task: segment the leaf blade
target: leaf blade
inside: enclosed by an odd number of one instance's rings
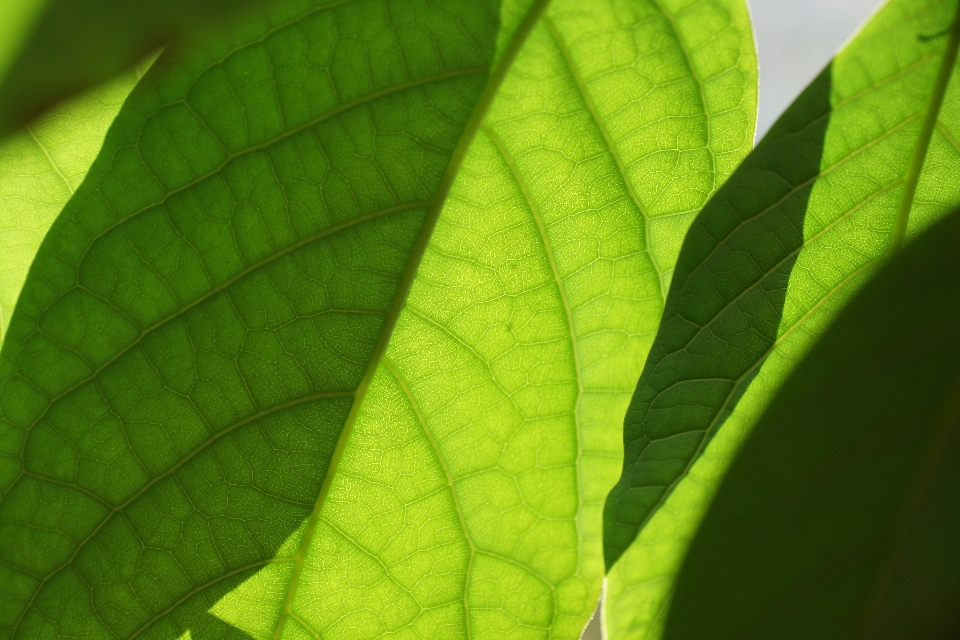
[[[893,2],[877,15],[799,99],[767,137],[692,228],[685,284],[673,288],[678,298],[668,306],[660,337],[661,355],[651,359],[635,396],[671,384],[690,389],[686,397],[675,393],[676,410],[659,398],[662,409],[650,410],[645,419],[626,422],[625,442],[634,448],[619,485],[608,500],[605,533],[608,564],[619,563],[610,573],[608,620],[613,638],[655,637],[662,633],[663,617],[684,550],[728,461],[778,385],[852,291],[861,285],[888,248],[910,156],[918,134],[946,39],[942,25],[953,20],[953,4],[933,3],[914,6]],[[955,156],[938,133],[929,151],[910,220],[909,237],[948,211],[956,196],[955,180],[943,170]],[[624,524],[612,525],[617,502],[633,472],[638,486],[651,485],[650,495],[620,509]],[[663,434],[675,432],[674,451],[664,447],[659,457],[643,451],[644,429],[655,436],[658,428]],[[940,116],[941,127],[951,131],[956,122],[956,85],[951,82]],[[709,399],[710,408],[698,413],[696,398]],[[638,537],[633,537],[644,518],[650,518]],[[686,465],[691,465],[689,481],[682,480]],[[943,34],[938,41],[917,35]],[[684,346],[700,330],[699,342]],[[653,488],[677,485],[673,492]],[[649,462],[635,464],[642,454]]]
[[[958,436],[957,313],[956,249],[960,232],[960,219],[955,213],[932,228],[877,274],[840,314],[770,405],[725,479],[684,564],[667,627],[667,637],[698,637],[709,627],[711,637],[808,636],[831,637],[853,632],[865,637],[945,637],[960,624],[952,607],[960,588],[955,577],[959,560],[949,540],[960,526],[956,453],[947,446]],[[718,587],[707,597],[690,598],[706,584]],[[822,601],[827,593],[840,600],[827,608]],[[718,543],[723,546],[723,560],[717,556]]]
[[[107,299],[112,292],[123,312],[110,322],[115,342],[93,354],[61,315],[35,303],[21,322],[21,341],[31,312],[46,324],[47,334],[73,341],[41,375],[34,353],[6,359],[9,377],[1,401],[8,421],[19,419],[31,396],[16,376],[27,377],[57,400],[34,410],[43,431],[25,440],[24,465],[32,465],[0,509],[0,523],[8,534],[5,561],[24,562],[9,540],[31,523],[29,513],[14,512],[29,502],[28,492],[73,490],[89,501],[97,528],[68,543],[64,571],[37,591],[23,625],[88,624],[90,633],[129,636],[224,634],[239,629],[254,637],[301,636],[319,629],[346,636],[415,629],[424,636],[450,629],[479,636],[512,625],[511,617],[558,635],[576,636],[592,609],[602,573],[599,562],[599,503],[612,477],[616,443],[608,436],[629,391],[617,366],[638,368],[662,302],[661,277],[646,267],[638,210],[631,210],[628,190],[637,185],[634,199],[665,219],[683,206],[698,208],[719,179],[711,154],[724,154],[731,163],[749,147],[754,115],[756,68],[751,42],[743,26],[747,10],[740,0],[700,4],[720,13],[716,37],[706,39],[725,46],[726,76],[700,86],[675,41],[660,42],[661,26],[668,22],[657,3],[596,3],[607,22],[592,42],[577,40],[576,33],[593,18],[570,4],[536,35],[554,59],[562,61],[559,95],[589,132],[596,159],[588,154],[581,159],[606,166],[601,183],[595,170],[578,174],[563,194],[575,196],[575,206],[549,196],[549,185],[517,175],[535,176],[534,156],[522,149],[533,142],[505,109],[495,122],[503,135],[499,152],[489,132],[477,144],[496,156],[518,201],[539,206],[545,217],[524,218],[525,238],[539,248],[530,256],[557,289],[550,311],[517,328],[539,350],[537,335],[545,336],[579,312],[588,328],[578,337],[589,357],[583,366],[593,424],[565,431],[563,446],[550,444],[542,455],[551,463],[526,475],[522,453],[534,451],[531,442],[513,447],[512,471],[532,505],[516,513],[562,535],[537,550],[534,538],[511,550],[504,540],[518,534],[503,519],[504,541],[476,515],[491,506],[484,499],[514,495],[510,491],[466,493],[470,506],[460,506],[450,484],[469,482],[468,458],[422,425],[432,416],[424,407],[438,402],[433,380],[425,380],[413,360],[390,355],[378,369],[376,352],[386,346],[383,317],[389,318],[404,296],[392,294],[412,272],[410,257],[427,234],[423,222],[440,202],[409,188],[416,196],[396,203],[387,177],[410,176],[410,167],[394,164],[378,176],[376,171],[345,170],[343,156],[372,150],[390,139],[376,139],[376,145],[342,136],[356,126],[356,110],[370,110],[371,97],[395,101],[383,117],[404,111],[396,101],[397,86],[417,95],[436,82],[452,82],[463,77],[423,73],[324,104],[323,119],[281,117],[249,97],[256,119],[226,130],[232,99],[222,88],[223,78],[243,67],[229,60],[204,73],[210,61],[166,75],[171,86],[145,84],[116,135],[139,140],[136,150],[147,157],[139,176],[117,163],[97,176],[111,185],[141,183],[115,197],[132,216],[101,220],[114,244],[83,243],[65,232],[57,240],[76,244],[72,260],[95,270],[82,284]],[[336,498],[355,488],[378,464],[364,464],[371,450],[393,455],[396,431],[378,432],[379,413],[392,411],[416,434],[405,445],[417,460],[431,459],[425,480],[406,491],[441,515],[421,522],[425,532],[435,519],[451,530],[473,528],[483,551],[461,585],[453,551],[471,537],[446,542],[433,563],[417,566],[386,542],[377,546],[351,528],[364,519],[340,517],[350,501]],[[593,98],[617,74],[646,72],[648,61],[669,76],[648,80],[663,96],[693,93],[715,100],[696,115],[678,108],[685,100],[647,102],[665,106],[664,113],[639,114],[637,95],[621,94],[616,100]],[[349,209],[325,225],[291,231],[299,207],[324,212],[324,198],[307,200],[296,171],[332,167],[322,195]],[[105,613],[47,623],[46,616],[58,599],[72,602],[84,579],[94,582],[92,601]],[[548,395],[529,384],[517,402],[545,425],[582,417],[573,405],[563,416],[551,416]],[[583,293],[598,271],[616,294],[562,305],[561,270],[573,292]],[[624,34],[636,38],[636,60],[629,57],[603,72],[605,46]],[[606,244],[604,263],[617,268],[584,268],[583,257],[570,249],[580,233],[592,243]],[[391,343],[410,347],[411,327],[429,324],[409,307]],[[579,460],[573,461],[560,454],[582,436],[593,440],[581,460],[592,465],[574,482]],[[358,503],[380,515],[371,521],[383,527],[396,517],[370,489]],[[548,268],[549,232],[575,210],[583,221],[565,230]],[[565,70],[555,35],[566,40],[567,56],[592,65],[578,80]],[[166,131],[196,136],[194,157],[178,154]],[[571,368],[552,374],[544,362],[536,374],[557,388],[572,385]],[[177,254],[187,271],[193,259],[201,286],[178,279],[168,257]],[[78,447],[95,460],[104,483],[62,451]],[[333,179],[360,172],[374,186],[351,193]],[[548,103],[530,112],[519,110],[536,131],[550,133],[537,120],[554,116]],[[350,587],[378,575],[383,578],[359,593],[348,589],[331,593],[315,586],[345,583]],[[505,602],[509,615],[498,615],[496,602],[512,589],[528,588],[532,597]],[[418,294],[417,301],[432,314],[442,312],[443,293]],[[591,503],[582,509],[549,488],[579,483],[575,499]],[[198,117],[189,129],[151,105],[166,100],[181,118]],[[84,423],[101,438],[115,436],[105,453],[89,446],[93,435],[77,432]],[[500,31],[481,38],[502,58],[510,48]],[[579,137],[557,136],[548,150],[560,158]],[[513,78],[510,99],[522,105],[529,76]],[[708,186],[688,193],[674,182],[689,173]],[[312,133],[330,157],[313,155],[298,134]],[[430,161],[439,144],[426,144],[402,155]],[[668,222],[671,243],[689,219],[688,211]],[[590,221],[598,201],[607,202],[600,234]],[[432,176],[441,185],[452,163],[431,162]],[[198,405],[213,428],[204,431],[190,421]],[[438,601],[439,585],[471,611],[461,616],[456,602]],[[340,315],[326,324],[310,314],[317,306]],[[516,5],[501,7],[501,22],[516,25]],[[203,216],[214,218],[204,237],[190,225]],[[271,196],[270,173],[287,190],[285,199]],[[443,251],[434,251],[433,274],[441,283]],[[589,530],[589,551],[579,551],[578,526]],[[728,127],[711,133],[704,121],[727,118]],[[493,245],[497,230],[486,229],[472,238]],[[477,64],[455,68],[450,74],[479,75]],[[352,401],[357,385],[371,384],[363,402]],[[230,175],[230,166],[260,161],[241,175]],[[457,242],[456,221],[445,222],[448,242]],[[183,544],[170,539],[169,525],[185,531]],[[216,199],[219,180],[231,188],[229,199]],[[642,30],[638,8],[657,19]],[[137,563],[115,554],[119,550],[136,550]],[[139,262],[124,266],[115,256],[137,255]],[[473,427],[499,429],[498,421],[480,420]],[[165,232],[159,206],[178,232]],[[349,442],[367,442],[366,448],[348,446],[346,424],[353,424]],[[243,65],[258,70],[253,53],[245,52]],[[651,130],[664,136],[645,147],[643,141]],[[153,436],[155,452],[144,455],[145,437]],[[617,318],[607,307],[619,305],[630,319]],[[91,411],[101,394],[110,411]],[[91,214],[57,224],[90,223]],[[35,278],[33,296],[49,295]],[[558,389],[564,403],[577,394]],[[597,132],[598,122],[620,126]],[[391,574],[387,567],[400,563],[404,571]],[[635,295],[634,288],[650,289],[650,296]],[[647,85],[619,83],[639,92]],[[50,254],[37,263],[50,270]],[[643,178],[658,170],[659,183]],[[270,96],[289,82],[270,86]],[[87,366],[71,378],[69,368]],[[361,3],[367,12],[381,3]]]
[[[0,271],[3,275],[0,291],[0,339],[5,334],[28,269],[44,235],[72,194],[76,191],[97,154],[111,122],[128,94],[149,66],[146,61],[138,69],[107,85],[95,89],[65,104],[6,139],[0,149],[0,203],[0,233],[4,239],[0,251]]]
[[[302,595],[300,616],[319,633],[348,637],[399,633],[405,623],[426,635],[467,622],[463,632],[478,637],[528,627],[570,638],[579,635],[600,590],[599,503],[609,483],[617,446],[610,438],[629,388],[629,368],[639,366],[660,307],[659,276],[650,268],[640,227],[643,217],[626,190],[648,186],[643,179],[630,184],[610,147],[619,144],[636,153],[623,139],[659,117],[640,118],[614,143],[595,124],[610,120],[588,107],[590,82],[571,74],[569,58],[590,62],[589,50],[572,56],[557,44],[556,33],[566,28],[565,40],[602,46],[607,36],[643,22],[635,13],[661,11],[653,4],[630,3],[622,24],[608,18],[623,3],[553,3],[542,25],[533,31],[470,151],[434,235],[383,364],[361,411],[362,418],[341,462],[349,471],[337,478],[324,514],[326,542],[315,552],[313,590]],[[603,236],[631,248],[617,263],[613,245],[599,262],[631,265],[601,284],[588,284],[608,268],[589,269],[590,258],[571,249],[570,237],[596,243],[592,208],[604,209]],[[570,139],[587,146],[573,158],[603,166],[605,206],[586,199],[596,169],[578,169],[570,158],[559,176],[537,169],[554,165]],[[406,564],[443,568],[414,575],[425,581],[450,573],[443,607],[423,594],[408,593],[398,581]],[[435,542],[412,556],[380,564],[371,559],[398,540],[418,535]],[[524,458],[519,440],[529,447],[544,440],[547,427],[554,429],[544,470]],[[518,360],[553,363],[548,374],[541,366],[528,373],[542,383],[524,385]],[[746,108],[747,125],[729,132],[728,144],[748,145],[753,123]],[[749,39],[740,29],[743,76],[756,68]],[[396,480],[393,469],[418,469],[418,492]],[[423,501],[452,533],[444,537],[428,526]],[[247,597],[224,606],[220,615],[239,622]],[[744,4],[715,3],[729,10],[734,27],[743,26]],[[271,589],[260,575],[242,587],[248,595]],[[590,544],[577,559],[574,524]],[[643,57],[619,65],[644,70],[656,64]],[[666,54],[656,48],[641,49],[646,56],[675,58],[676,44]],[[580,480],[573,478],[573,451],[582,449]],[[617,282],[591,308],[588,291],[608,287]],[[372,602],[403,603],[406,616]],[[422,457],[442,461],[421,470],[414,462]],[[585,506],[579,510],[565,496],[579,493]],[[630,97],[603,106],[616,113]],[[752,86],[745,80],[741,99],[749,103]],[[590,79],[611,77],[609,70],[595,69]],[[503,442],[503,468],[498,465],[497,442]],[[596,310],[607,303],[619,305],[614,312]],[[511,351],[500,341],[506,334],[516,347]],[[580,348],[590,356],[589,367],[577,355]],[[606,344],[619,333],[628,335],[613,346]],[[642,194],[654,200],[663,187]],[[577,123],[561,127],[555,117]],[[676,122],[691,120],[672,111]],[[685,90],[696,84],[687,74]],[[577,16],[589,26],[573,26]],[[398,627],[385,626],[396,615]]]
[[[278,8],[269,21],[252,24],[176,67],[138,93],[114,128],[111,152],[102,156],[96,183],[57,224],[61,228],[35,263],[36,280],[56,283],[70,291],[76,281],[49,259],[54,252],[88,266],[76,320],[82,328],[92,305],[113,336],[87,334],[84,340],[45,310],[46,330],[68,341],[43,373],[36,366],[48,342],[31,324],[49,301],[63,298],[35,288],[17,317],[6,345],[8,378],[4,391],[7,449],[20,440],[26,464],[44,457],[42,439],[51,444],[65,482],[38,483],[8,456],[5,466],[5,581],[15,585],[4,626],[44,625],[41,611],[53,601],[75,591],[78,578],[109,559],[86,540],[138,540],[136,532],[108,515],[136,513],[150,521],[150,503],[159,495],[176,501],[178,477],[192,475],[193,491],[203,486],[201,471],[226,450],[245,442],[264,464],[276,466],[270,439],[250,440],[249,429],[286,429],[295,439],[279,447],[295,457],[318,458],[320,479],[335,450],[337,435],[353,403],[341,396],[362,379],[364,351],[371,351],[429,207],[424,205],[435,188],[481,92],[497,46],[496,6],[452,5],[429,16],[416,38],[384,43],[376,29],[394,30],[383,2]],[[95,597],[119,598],[124,604],[99,620],[86,618],[94,633],[141,634],[144,621],[180,602],[190,583],[214,592],[243,571],[284,527],[295,529],[308,490],[260,478],[254,483],[282,500],[272,503],[277,524],[246,532],[217,517],[215,502],[205,509],[222,530],[200,546],[210,552],[231,538],[243,542],[237,552],[217,552],[223,573],[210,582],[210,567],[169,564],[184,548],[168,548],[154,559],[159,563],[129,585],[95,582]],[[66,431],[86,420],[70,411],[92,401],[129,421],[150,413],[148,396],[118,383],[125,375],[158,390],[166,406],[155,407],[176,427],[148,449],[151,427],[136,429],[127,452],[110,462],[74,436],[93,459],[78,466],[49,422]],[[21,501],[36,491],[76,493],[75,542],[53,529],[41,534],[54,551],[44,557],[25,555],[32,519]],[[245,83],[251,72],[266,72],[263,54],[272,55],[280,83],[303,79],[312,58],[322,64],[341,54],[329,82],[284,84]],[[350,148],[376,136],[373,120],[365,126],[365,113],[379,120],[385,156],[351,159]],[[299,329],[273,325],[276,312],[315,325],[308,351],[294,349]],[[365,75],[349,69],[349,64],[386,45],[391,64]],[[446,116],[426,132],[389,118],[402,110]],[[169,572],[170,595],[138,600],[151,571]],[[306,276],[323,278],[323,287],[306,300],[289,287]],[[356,191],[336,173],[347,169],[380,191]],[[298,61],[303,26],[322,46]],[[84,224],[98,225],[107,241],[84,247]],[[41,424],[31,446],[14,427],[25,420]],[[332,27],[357,36],[362,48],[329,40]],[[270,177],[295,192],[280,210]],[[396,150],[419,159],[412,172],[389,155]],[[310,193],[311,177],[325,183],[328,205]],[[294,151],[311,160],[314,175],[299,173]],[[352,118],[354,139],[343,139],[338,121]],[[275,211],[271,226],[260,225],[256,210]],[[234,500],[257,503],[258,488]],[[116,430],[103,416],[92,430]],[[317,471],[303,477],[305,488],[318,481]],[[200,611],[198,626],[218,622]],[[303,217],[305,205],[327,217]],[[108,484],[98,486],[97,474],[108,470]],[[188,377],[178,380],[177,369],[186,362]],[[18,353],[26,370],[9,366]],[[252,109],[250,118],[236,118],[245,105]],[[302,358],[317,355],[321,369]],[[130,149],[147,149],[140,162]],[[99,300],[108,300],[116,311],[105,311]],[[297,442],[314,443],[298,454]],[[112,206],[128,215],[109,215]]]

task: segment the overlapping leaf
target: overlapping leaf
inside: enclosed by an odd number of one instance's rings
[[[0,338],[5,332],[30,265],[46,232],[71,196],[77,190],[99,151],[109,127],[127,96],[149,66],[149,60],[134,71],[102,87],[97,88],[62,105],[8,138],[0,146]]]
[[[179,42],[227,19],[240,17],[256,0],[139,0],[133,3],[122,0],[11,0],[0,3],[0,136],[4,136],[28,123],[32,118],[71,94],[88,89],[110,79],[136,64],[152,50],[171,42]]]
[[[297,533],[276,560],[291,559],[306,540],[310,545],[291,604],[291,618],[321,636],[348,639],[403,635],[444,638],[577,638],[598,599],[602,579],[601,504],[619,465],[619,424],[662,310],[661,275],[672,264],[689,219],[749,148],[755,113],[755,63],[745,7],[741,2],[706,2],[676,13],[649,2],[554,0],[518,57],[462,165],[384,359],[374,377],[312,533]],[[288,582],[280,565],[255,576],[215,605],[214,613],[258,638],[267,638],[277,619],[273,598]]]
[[[659,635],[680,560],[725,466],[775,390],[837,310],[890,250],[898,220],[909,221],[908,238],[960,202],[960,178],[954,168],[960,160],[960,94],[949,54],[942,83],[937,82],[956,2],[893,0],[859,34],[787,112],[693,224],[681,252],[663,320],[625,422],[625,456],[623,477],[608,499],[605,514],[605,551],[610,572],[607,617],[611,638],[650,638]],[[926,115],[940,112],[927,146],[920,135]],[[915,195],[904,188],[918,161],[925,161]]]
[[[223,593],[263,566],[311,512],[356,393],[369,383],[372,359],[383,350],[412,274],[411,256],[421,252],[466,145],[464,131],[491,95],[508,62],[494,68],[499,51],[511,52],[497,2],[420,3],[363,0],[346,3],[284,3],[180,62],[161,60],[127,102],[88,178],[50,231],[31,269],[4,345],[0,394],[2,425],[0,580],[4,585],[0,624],[9,634],[178,635],[186,628],[202,634],[213,617],[193,614],[196,603]],[[523,12],[515,11],[508,25],[514,32]]]
[[[888,265],[853,299],[781,389],[739,453],[716,496],[684,562],[666,626],[666,637],[687,639],[810,638],[951,638],[960,632],[960,440],[960,217],[954,213],[931,229]]]
[[[537,24],[544,3],[355,1],[281,6],[195,57],[159,62],[124,107],[90,175],[48,235],[28,278],[2,354],[0,504],[0,617],[9,635],[56,634],[129,637],[217,637],[244,632],[255,637],[346,637],[576,636],[593,607],[600,583],[600,502],[617,469],[616,426],[652,334],[679,241],[693,214],[745,154],[753,130],[756,70],[744,3],[564,2]],[[536,23],[528,48],[466,160],[467,144],[518,48]],[[400,310],[460,162],[465,166],[406,309]],[[380,363],[396,322],[393,347]]]

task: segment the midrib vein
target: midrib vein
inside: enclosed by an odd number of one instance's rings
[[[385,354],[397,322],[402,311],[432,234],[463,160],[498,91],[499,87],[528,36],[549,4],[549,0],[535,0],[516,30],[491,71],[486,85],[449,161],[410,257],[389,311],[384,320],[379,337],[364,375],[355,393],[353,405],[346,420],[295,558],[295,565],[274,634],[274,640],[281,640],[286,619],[290,614],[306,555],[311,543],[324,505],[364,399],[377,369]]]
[[[572,55],[559,31],[549,16],[544,16],[543,22],[562,57],[573,81],[584,103],[604,141],[615,163],[624,185],[631,199],[644,220],[644,236],[646,252],[657,275],[657,280],[663,301],[667,300],[663,284],[663,277],[665,270],[658,264],[653,252],[650,239],[650,224],[651,218],[646,211],[634,189],[621,157],[595,106],[576,65]]]
[[[469,601],[469,589],[473,566],[476,554],[478,550],[469,532],[452,473],[450,471],[445,458],[421,409],[403,375],[398,371],[389,358],[385,358],[381,361],[394,377],[406,396],[425,434],[433,449],[447,481],[458,518],[464,537],[470,547],[470,555],[464,581],[463,598],[465,615],[465,627],[468,640],[472,639],[472,628],[470,620]]]
[[[919,181],[932,137],[954,66],[960,46],[960,8],[958,8],[950,29],[950,33],[931,94],[924,120],[905,179],[904,191],[897,214],[892,241],[890,245],[889,254],[893,255],[903,247],[910,213],[913,206]]]

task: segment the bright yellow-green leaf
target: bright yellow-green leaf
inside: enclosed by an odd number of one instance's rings
[[[661,274],[671,265],[687,222],[750,147],[755,115],[755,62],[743,2],[710,2],[674,14],[651,2],[554,0],[520,53],[464,161],[383,360],[367,392],[323,504],[317,504],[315,528],[294,534],[280,560],[306,553],[291,607],[299,625],[334,638],[373,638],[393,634],[441,638],[577,638],[594,609],[602,582],[601,506],[619,465],[619,425],[662,310]],[[214,614],[259,638],[269,638],[279,613],[274,603],[290,578],[279,566],[259,573],[218,603]]]
[[[625,420],[625,462],[620,481],[608,499],[605,514],[605,553],[610,569],[606,618],[611,639],[658,638],[681,559],[724,470],[774,392],[841,306],[890,252],[901,224],[909,238],[960,202],[960,92],[953,48],[946,55],[949,28],[957,7],[955,0],[893,0],[869,23],[794,104],[695,221],[684,243],[661,326]]]

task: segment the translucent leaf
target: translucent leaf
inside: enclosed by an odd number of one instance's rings
[[[86,181],[50,231],[32,268],[0,359],[3,463],[0,473],[0,580],[12,585],[0,613],[11,634],[84,632],[96,637],[357,637],[577,637],[594,608],[602,579],[601,501],[617,474],[620,420],[654,332],[680,239],[696,212],[748,152],[756,110],[756,65],[745,5],[739,0],[678,4],[622,0],[556,1],[540,20],[546,3],[363,1],[328,5],[284,5],[198,55],[162,58],[129,98]]]
[[[0,143],[0,337],[5,333],[30,265],[45,234],[71,196],[79,187],[100,149],[109,127],[127,96],[152,62],[152,58],[137,69],[101,87],[96,88],[61,105]]]
[[[841,306],[887,256],[900,227],[910,238],[960,202],[960,177],[954,169],[960,159],[960,87],[956,84],[955,49],[944,56],[956,2],[894,0],[875,16],[785,114],[746,161],[703,210],[684,242],[660,328],[625,420],[623,473],[605,506],[605,554],[610,570],[606,618],[611,638],[658,638],[679,563],[725,468],[777,388]]]

